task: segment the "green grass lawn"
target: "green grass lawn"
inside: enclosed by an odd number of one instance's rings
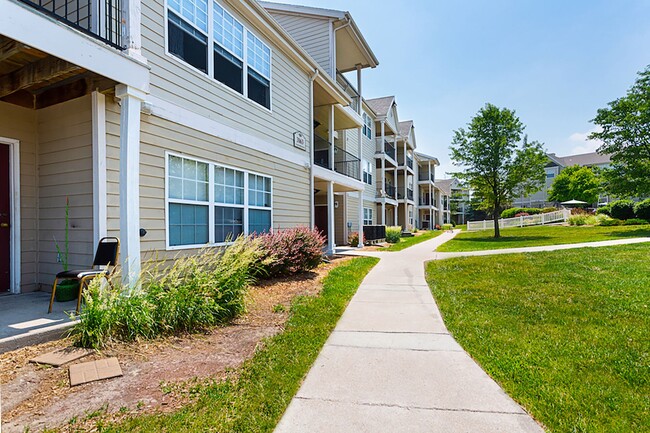
[[[117,425],[103,427],[100,431],[107,432],[271,432],[275,427],[341,315],[363,279],[378,260],[374,258],[358,258],[332,270],[324,280],[322,294],[316,297],[302,297],[295,300],[291,308],[291,315],[284,332],[266,341],[264,348],[257,352],[231,379],[212,385],[199,386],[192,391],[199,395],[197,402],[175,413],[163,415],[150,415],[133,418]]]
[[[501,230],[501,238],[495,239],[492,230],[468,232],[464,231],[448,242],[438,247],[437,251],[444,252],[458,252],[509,248],[563,244],[609,240],[633,237],[650,237],[650,226],[644,225],[642,226],[615,226],[611,227],[595,226],[539,226],[519,228],[509,228]]]
[[[441,230],[429,230],[421,233],[412,237],[404,237],[400,238],[400,243],[392,244],[388,247],[381,250],[383,251],[400,251],[404,249],[414,245],[436,237],[445,232]]]
[[[458,258],[427,263],[427,278],[447,326],[456,339],[507,392],[552,432],[626,433],[650,431],[650,259],[650,244],[632,245],[498,256]]]

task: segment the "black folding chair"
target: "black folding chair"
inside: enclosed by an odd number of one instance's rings
[[[93,263],[91,269],[79,270],[70,270],[61,272],[56,275],[53,285],[50,303],[48,313],[51,313],[57,286],[58,280],[79,280],[79,291],[76,312],[79,313],[81,303],[83,288],[94,278],[99,276],[104,277],[112,288],[113,288],[110,278],[115,271],[119,254],[120,242],[117,237],[104,237],[99,241]]]

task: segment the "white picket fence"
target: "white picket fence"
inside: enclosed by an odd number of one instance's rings
[[[567,221],[571,214],[570,209],[563,209],[557,211],[534,215],[522,216],[505,219],[499,219],[499,228],[520,227],[538,225],[542,225]],[[467,222],[467,231],[473,231],[494,229],[494,220],[485,220],[483,221],[471,221]]]

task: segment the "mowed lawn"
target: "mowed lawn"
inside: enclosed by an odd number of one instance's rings
[[[639,226],[615,226],[611,227],[595,226],[542,226],[501,229],[501,238],[495,239],[493,230],[475,231],[471,232],[463,231],[450,241],[438,247],[437,251],[444,252],[457,252],[512,248],[588,242],[610,240],[634,237],[650,237],[650,225],[643,225]]]
[[[448,328],[457,340],[504,389],[551,432],[649,432],[650,425],[650,243],[632,245],[484,257],[457,258],[427,263],[427,279]]]
[[[445,231],[439,230],[430,230],[421,232],[411,237],[404,237],[400,238],[400,243],[392,244],[381,251],[400,251],[414,245],[434,238],[438,236]]]

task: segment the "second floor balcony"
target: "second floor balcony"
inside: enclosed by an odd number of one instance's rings
[[[406,166],[411,169],[413,169],[413,158],[407,155],[406,158]]]
[[[396,150],[395,146],[386,140],[384,140],[382,144],[381,139],[382,138],[376,138],[378,153],[382,153],[389,157],[394,161],[396,161]]]
[[[122,32],[123,20],[123,0],[19,0],[23,3],[46,15],[50,16],[71,27],[120,50],[124,50],[124,44]]]
[[[407,188],[406,193],[405,195],[403,190],[398,191],[397,196],[398,200],[402,200],[406,199],[412,201],[414,196],[413,189]]]
[[[435,178],[434,173],[429,173],[429,172],[425,170],[421,170],[418,174],[418,180],[421,181],[428,181],[435,182]]]
[[[332,144],[328,141],[321,137],[315,135],[314,148],[314,164],[327,169],[332,170],[357,180],[361,180],[360,169],[360,159],[352,154],[337,146]],[[331,154],[332,146],[333,146],[334,157],[332,161]]]

